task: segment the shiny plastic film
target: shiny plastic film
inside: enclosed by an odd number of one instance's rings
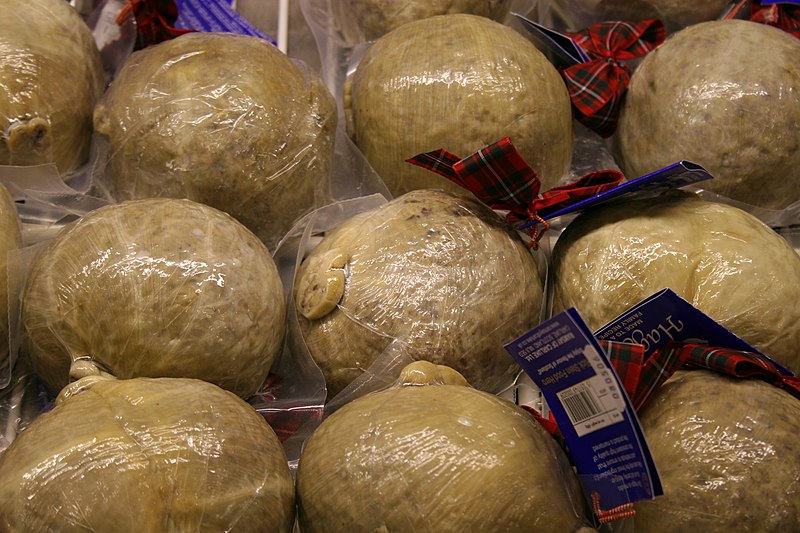
[[[10,372],[17,354],[12,354],[11,349],[12,341],[11,318],[10,311],[11,307],[9,281],[9,253],[22,247],[21,226],[15,205],[8,191],[4,186],[0,184],[0,388],[6,386],[10,378]]]
[[[500,22],[508,13],[514,0],[348,0],[331,2],[343,33],[352,42],[363,40],[372,41],[406,23],[439,15],[462,13],[486,17]]]
[[[88,157],[92,134],[92,109],[105,88],[104,75],[99,53],[89,29],[74,9],[64,0],[1,0],[0,5],[0,119],[0,165],[24,166],[54,163],[61,174],[66,174],[83,164]]]
[[[35,420],[0,457],[0,529],[7,531],[58,531],[121,532],[192,531],[291,532],[294,521],[294,484],[279,440],[263,419],[239,397],[201,380],[175,378],[118,380],[104,376],[90,376],[73,383],[60,396],[55,407]]]
[[[296,219],[328,200],[337,118],[336,103],[318,75],[299,62],[292,61],[267,41],[254,37],[224,33],[190,33],[134,53],[120,71],[94,115],[95,128],[109,141],[109,164],[106,180],[112,196],[119,200],[158,196],[184,198],[208,204],[234,216],[273,249]]]
[[[571,31],[580,31],[595,23],[620,20],[637,21],[648,19],[658,19],[663,22],[668,32],[674,32],[691,25],[716,19],[722,15],[731,0],[552,0],[540,14],[543,21],[559,29]]]
[[[504,137],[510,137],[525,160],[538,174],[545,190],[562,180],[569,169],[573,144],[572,112],[566,86],[555,68],[531,42],[511,28],[484,17],[464,14],[436,16],[405,24],[377,40],[366,50],[351,79],[345,84],[343,100],[348,131],[355,143],[395,196],[420,188],[440,188],[456,192],[458,186],[429,171],[407,164],[405,160],[421,153],[443,148],[455,154],[470,154]]]
[[[660,532],[668,524],[671,531],[740,532],[796,531],[800,525],[800,455],[797,451],[797,436],[800,431],[800,400],[765,382],[754,380],[738,380],[710,372],[697,370],[679,372],[663,385],[638,415],[664,487],[664,495],[651,501],[637,503],[633,530],[637,533]]]
[[[80,360],[90,361],[118,378],[144,377],[191,377],[211,382],[247,398],[261,386],[282,345],[285,329],[284,292],[275,263],[263,243],[240,223],[219,210],[184,199],[132,200],[96,210],[64,228],[34,260],[24,291],[22,314],[25,348],[37,373],[55,393],[68,383],[71,363]]]
[[[414,360],[422,359],[454,367],[479,389],[495,391],[511,382],[518,368],[502,345],[539,323],[542,307],[544,274],[521,238],[504,219],[474,199],[437,190],[415,190],[384,205],[350,217],[331,231],[307,254],[297,272],[293,293],[305,344],[326,378],[330,398],[359,376],[387,349],[410,356]]]
[[[800,305],[800,258],[784,238],[749,214],[729,205],[704,201],[695,195],[680,190],[657,197],[611,204],[585,212],[568,225],[555,244],[550,272],[553,280],[553,312],[575,306],[592,329],[599,328],[623,312],[661,289],[669,288],[748,343],[794,371],[800,371]]]
[[[800,71],[797,66],[800,55],[800,40],[781,30],[764,24],[739,20],[725,20],[698,24],[675,34],[660,47],[647,55],[632,76],[620,117],[617,138],[620,165],[628,176],[639,176],[683,159],[702,165],[716,178],[703,184],[709,190],[740,202],[769,209],[783,209],[800,200],[800,137],[797,126],[800,121]]]
[[[563,451],[529,414],[506,400],[471,388],[457,372],[420,360],[405,368],[395,386],[352,401],[326,419],[305,444],[297,472],[297,491],[300,527],[303,533],[389,531],[407,533],[436,532],[575,532],[589,522],[577,480]]]

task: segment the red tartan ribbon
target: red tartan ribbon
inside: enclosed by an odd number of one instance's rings
[[[800,400],[800,377],[783,375],[769,360],[757,353],[714,347],[700,344],[686,343],[677,345],[674,349],[684,352],[687,367],[708,369],[739,378],[751,378],[763,380],[786,391]]]
[[[756,22],[770,25],[781,29],[793,35],[800,39],[800,6],[784,4],[785,5],[774,4],[762,6],[759,0],[752,0],[750,3],[750,20]]]
[[[634,23],[623,21],[598,23],[581,32],[568,35],[590,56],[590,61],[562,69],[561,74],[565,81],[578,120],[604,137],[608,137],[615,131],[622,97],[630,81],[631,69],[624,61],[634,59],[645,55],[663,42],[666,34],[663,23],[659,20],[650,19]]]
[[[508,211],[508,220],[513,223],[530,220],[536,220],[545,224],[545,230],[550,227],[541,217],[580,200],[591,197],[616,186],[624,179],[620,172],[609,170],[593,172],[571,183],[554,188],[540,194],[541,183],[535,171],[526,163],[509,138],[505,138],[480,150],[474,154],[463,159],[442,149],[417,155],[405,161],[437,173],[472,192],[477,198],[494,209]],[[531,247],[535,248],[542,234],[535,225],[532,231]]]
[[[178,17],[178,9],[174,0],[127,0],[116,18],[117,25],[122,25],[132,17],[136,18],[137,36],[135,47],[136,50],[170,39],[195,30],[180,29],[173,27]]]

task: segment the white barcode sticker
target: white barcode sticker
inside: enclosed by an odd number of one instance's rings
[[[600,375],[596,375],[582,382],[558,392],[557,395],[573,426],[579,437],[624,420],[623,413],[625,409],[625,404],[614,384],[607,383],[607,378]]]

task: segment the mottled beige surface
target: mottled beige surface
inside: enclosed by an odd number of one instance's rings
[[[648,19],[658,19],[662,21],[669,32],[675,32],[687,26],[706,21],[717,19],[731,2],[727,0],[555,0],[553,10],[563,19],[568,28],[574,31],[580,31],[592,24],[607,21],[638,21]]]
[[[78,14],[64,0],[0,0],[0,165],[31,165],[54,163],[61,173],[67,173],[82,164],[88,157],[92,131],[92,110],[104,87],[104,76],[99,54],[90,31]]]
[[[577,481],[562,450],[528,413],[506,401],[463,385],[445,384],[435,377],[426,383],[417,380],[359,398],[329,416],[307,441],[298,466],[297,487],[300,521],[304,533],[375,532],[410,533],[571,532],[583,525],[583,505]]]
[[[280,441],[261,416],[241,399],[209,383],[185,379],[101,380],[37,418],[0,457],[0,527],[3,531],[153,533],[196,531],[265,532],[290,532],[295,517],[293,482]]]
[[[332,3],[342,27],[346,27],[351,24],[368,40],[373,40],[406,23],[438,15],[465,13],[499,20],[507,13],[511,4],[510,0],[345,0]]]
[[[639,415],[643,429],[662,481],[665,495],[650,502],[637,502],[634,526],[636,533],[671,531],[691,533],[700,531],[710,533],[800,531],[800,456],[797,446],[800,429],[800,400],[773,386],[757,380],[738,380],[710,372],[698,370],[678,373],[657,392]]]
[[[526,161],[539,174],[545,190],[557,183],[568,171],[573,143],[572,115],[568,93],[559,73],[531,42],[510,28],[483,17],[458,14],[437,16],[406,24],[376,41],[366,52],[352,78],[352,84],[345,88],[344,102],[349,131],[356,144],[395,196],[414,189],[433,187],[458,190],[457,186],[437,174],[408,164],[405,160],[417,154],[443,148],[462,158],[508,135]]]
[[[795,371],[800,371],[800,259],[783,238],[749,214],[731,206],[703,201],[694,195],[677,193],[654,199],[644,199],[606,207],[584,213],[569,225],[556,243],[551,269],[554,283],[554,313],[575,305],[592,329],[599,328],[633,305],[663,288],[669,288],[746,341]]]
[[[518,367],[502,346],[539,323],[543,278],[525,244],[505,221],[478,201],[433,190],[421,190],[408,193],[381,207],[352,217],[326,235],[300,266],[295,285],[295,301],[299,309],[301,327],[307,347],[325,375],[331,397],[363,373],[388,346],[408,356],[454,367],[478,388],[492,390],[510,381]],[[316,309],[310,320],[302,315]]]
[[[252,233],[229,216],[213,208],[187,200],[153,199],[126,202],[94,211],[63,230],[34,261],[24,294],[22,316],[27,350],[37,372],[55,392],[66,384],[71,360],[85,357],[96,361],[117,377],[190,377],[211,381],[246,398],[262,384],[283,340],[285,316],[283,290],[274,261],[263,244]]]
[[[157,196],[183,197],[208,204],[231,214],[273,248],[289,229],[295,219],[327,200],[337,116],[333,98],[318,76],[301,64],[293,62],[268,42],[258,38],[232,34],[200,33],[188,34],[133,54],[115,80],[94,115],[95,128],[110,139],[110,190],[119,200]]]
[[[703,165],[716,179],[702,183],[703,187],[741,202],[771,209],[782,209],[800,198],[800,40],[781,30],[762,24],[737,20],[701,23],[677,33],[660,47],[646,56],[633,75],[621,113],[617,135],[622,168],[629,177],[639,176],[683,159]]]
[[[14,201],[4,186],[0,184],[0,368],[4,365],[9,353],[9,277],[18,274],[14,272],[8,272],[8,253],[22,247],[22,242],[20,222]]]

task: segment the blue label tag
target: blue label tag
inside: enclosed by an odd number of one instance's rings
[[[659,194],[669,189],[677,188],[714,178],[702,166],[688,161],[680,161],[669,166],[624,183],[618,186],[589,198],[547,214],[541,217],[547,220],[593,207],[623,197],[630,199],[647,195],[651,196]],[[523,229],[535,225],[538,221],[532,220],[519,225],[517,229]]]
[[[577,64],[588,62],[590,59],[582,47],[575,42],[572,38],[567,35],[551,29],[530,20],[518,13],[511,13],[515,16],[520,19],[523,24],[537,43],[546,50],[550,51],[553,57],[551,59],[557,68],[565,68]]]
[[[783,375],[792,376],[792,372],[759,351],[690,304],[670,289],[665,289],[658,292],[634,306],[595,332],[595,337],[602,340],[625,342],[644,345],[645,349],[645,358],[649,357],[653,352],[663,347],[670,341],[693,341],[706,342],[711,346],[758,353],[770,361]]]
[[[236,12],[231,6],[231,2],[223,0],[176,0],[179,16],[176,22],[176,27],[182,29],[190,29],[207,32],[225,32],[243,34],[263,38],[273,44],[277,43]]]
[[[541,390],[558,424],[576,468],[588,501],[599,501],[600,508],[608,510],[629,503],[662,495],[663,491],[654,462],[647,446],[635,412],[611,364],[577,311],[573,308],[554,317],[504,346]]]

